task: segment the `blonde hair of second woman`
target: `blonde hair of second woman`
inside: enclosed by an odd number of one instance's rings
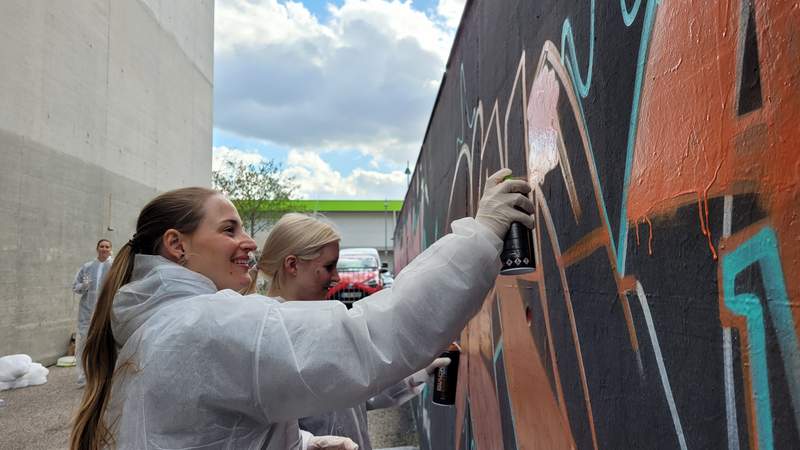
[[[318,257],[322,248],[328,244],[340,241],[341,237],[332,224],[328,223],[323,216],[297,213],[287,213],[272,228],[263,246],[257,266],[258,272],[264,275],[269,283],[269,292],[278,292],[281,288],[283,262],[287,256],[293,255],[302,260],[312,260]],[[253,276],[253,280],[247,292],[256,292],[257,276]]]

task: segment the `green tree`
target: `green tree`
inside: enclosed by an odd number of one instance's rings
[[[294,199],[297,188],[292,177],[283,175],[280,164],[270,159],[257,164],[249,164],[239,161],[226,161],[221,169],[212,172],[212,181],[214,188],[228,197],[235,205],[242,219],[246,231],[252,236],[275,223],[284,213],[300,209]]]

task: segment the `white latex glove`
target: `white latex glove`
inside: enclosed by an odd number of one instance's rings
[[[339,436],[314,436],[309,439],[307,450],[358,450],[358,446],[355,442],[348,438]]]
[[[452,359],[445,357],[438,357],[430,364],[425,368],[415,373],[406,379],[411,387],[415,388],[426,383],[429,377],[434,374],[437,369],[449,365]]]
[[[482,198],[479,203],[475,218],[477,222],[493,231],[500,239],[504,239],[509,227],[512,222],[519,222],[529,228],[533,228],[533,218],[527,212],[533,212],[533,204],[526,195],[530,192],[531,188],[527,181],[512,179],[502,181],[513,172],[509,169],[501,169],[488,177]],[[522,212],[514,207],[521,208]]]
[[[450,358],[441,358],[436,359],[426,367],[406,378],[399,383],[386,389],[379,394],[369,399],[367,403],[367,409],[371,410],[395,407],[401,405],[417,396],[424,390],[428,378],[439,368],[449,365],[451,361]]]

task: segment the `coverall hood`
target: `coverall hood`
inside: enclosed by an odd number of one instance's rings
[[[210,279],[158,255],[136,254],[131,280],[117,292],[112,309],[111,327],[117,346],[122,347],[136,330],[151,317],[163,308],[178,300],[194,295],[217,293],[216,287]]]

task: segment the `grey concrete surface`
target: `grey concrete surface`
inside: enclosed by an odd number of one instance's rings
[[[80,402],[83,390],[76,386],[76,368],[59,368],[52,365],[48,378],[48,382],[44,385],[0,392],[0,399],[5,400],[5,407],[0,407],[0,450],[67,450],[72,417]],[[407,404],[399,407],[368,412],[368,417],[370,436],[375,449],[391,447],[417,446],[417,439],[410,408]]]
[[[0,18],[0,54],[5,64],[0,72],[0,355],[24,353],[45,364],[64,354],[76,315],[76,303],[68,287],[80,264],[94,257],[94,245],[99,238],[109,238],[118,246],[130,238],[139,209],[157,192],[181,186],[210,186],[211,168],[214,0],[174,1],[146,0],[65,2],[58,0],[3,0]]]
[[[398,407],[371,411],[368,411],[368,422],[370,438],[374,449],[408,446],[418,446],[418,441],[409,402]]]

